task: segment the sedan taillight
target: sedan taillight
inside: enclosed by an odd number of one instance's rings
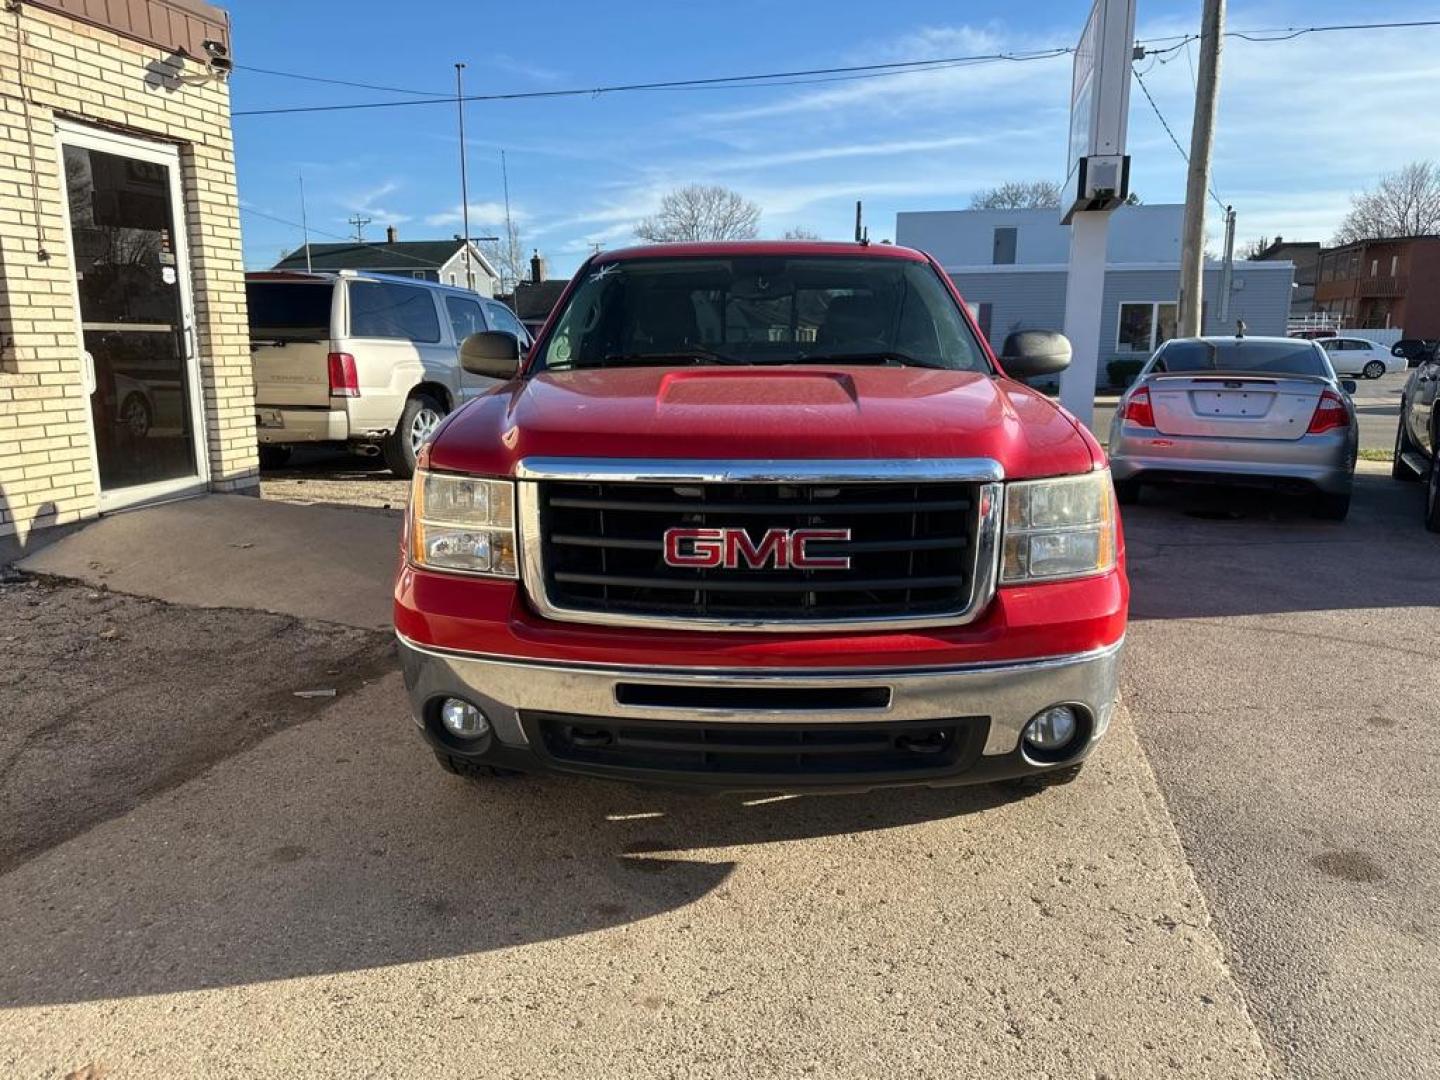
[[[1349,412],[1343,399],[1333,391],[1327,389],[1322,393],[1307,430],[1307,434],[1320,434],[1338,428],[1349,427]]]
[[[1154,428],[1155,423],[1151,399],[1147,388],[1142,387],[1136,390],[1127,401],[1123,414],[1123,419],[1143,427]]]

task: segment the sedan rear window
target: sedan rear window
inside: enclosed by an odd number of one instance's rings
[[[246,284],[249,326],[252,338],[277,341],[321,341],[329,338],[333,287],[330,283],[309,283],[253,281]]]
[[[1152,373],[1175,373],[1222,371],[1300,375],[1330,378],[1332,374],[1322,352],[1309,341],[1261,341],[1240,339],[1217,341],[1191,339],[1168,342],[1156,356],[1150,368]]]

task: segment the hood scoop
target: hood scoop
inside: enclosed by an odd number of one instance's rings
[[[845,372],[822,369],[773,369],[749,368],[742,370],[691,370],[667,373],[658,389],[657,405],[663,407],[717,407],[730,406],[811,407],[858,406],[858,396],[852,376]]]

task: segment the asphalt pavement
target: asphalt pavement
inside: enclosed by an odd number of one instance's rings
[[[1390,480],[1387,466],[1362,463],[1350,519],[1342,524],[1311,521],[1303,501],[1242,492],[1147,490],[1143,504],[1125,512],[1133,600],[1123,680],[1124,695],[1252,1013],[1281,1076],[1402,1080],[1440,1075],[1440,935],[1432,915],[1440,886],[1440,567],[1440,538],[1421,529],[1421,486]]]

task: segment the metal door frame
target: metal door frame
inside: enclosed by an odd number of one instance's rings
[[[181,185],[179,148],[173,144],[127,135],[56,119],[56,145],[66,249],[70,262],[77,348],[83,368],[85,351],[83,321],[78,283],[74,278],[77,266],[64,165],[64,147],[72,145],[162,165],[168,169],[171,207],[171,228],[180,303],[182,362],[187,378],[195,473],[182,477],[107,491],[100,485],[99,443],[88,393],[84,394],[86,422],[89,438],[89,456],[99,512],[103,514],[154,501],[207,491],[210,479],[209,446],[193,304],[191,266],[186,233],[185,204]],[[92,371],[82,373],[82,387],[94,379]]]

